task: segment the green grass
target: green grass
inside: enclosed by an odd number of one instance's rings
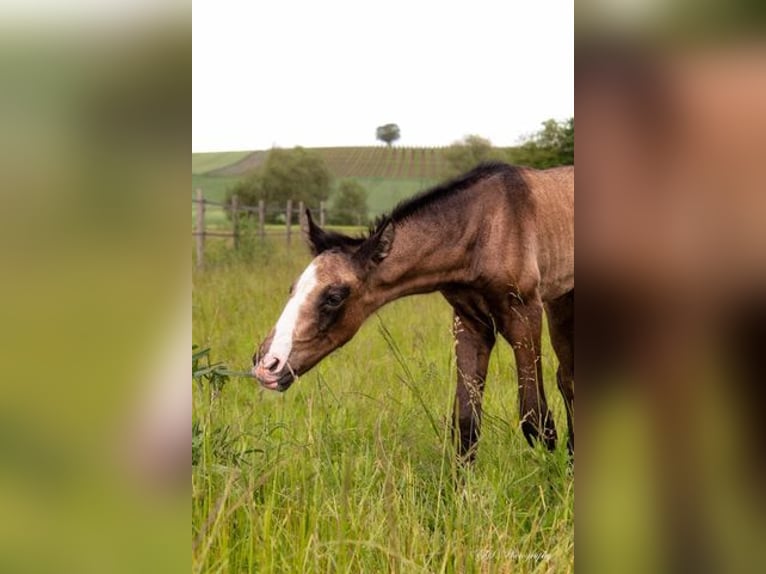
[[[368,209],[372,217],[388,212],[399,202],[416,193],[436,184],[436,180],[420,179],[391,179],[379,177],[369,177],[365,178],[349,178],[357,181],[368,191]]]
[[[202,189],[205,198],[214,201],[223,201],[227,188],[235,184],[241,178],[237,177],[227,177],[207,175],[192,174],[192,196],[194,197],[197,189]]]
[[[231,378],[214,399],[208,387],[194,385],[195,463],[192,469],[192,555],[194,572],[572,572],[574,483],[563,442],[554,454],[528,448],[518,428],[515,375],[512,352],[501,342],[493,355],[487,385],[484,426],[476,465],[467,472],[455,466],[448,421],[454,389],[455,371],[450,308],[437,294],[398,300],[370,318],[353,340],[300,379],[285,395],[263,390],[247,378]],[[291,283],[310,259],[305,248],[296,241],[290,251],[277,239],[262,246],[256,241],[235,254],[223,242],[211,243],[205,270],[193,274],[193,340],[233,370],[247,370],[255,346],[277,320]],[[546,337],[543,361],[547,392],[561,437],[565,431],[564,409],[554,384],[555,363]],[[384,329],[391,333],[391,342],[382,335]]]

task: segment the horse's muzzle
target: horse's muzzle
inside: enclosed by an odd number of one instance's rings
[[[251,371],[253,375],[264,388],[281,392],[286,391],[296,378],[292,370],[288,367],[286,362],[280,371],[274,371],[275,365],[274,360],[267,357],[261,358],[258,354],[254,359],[254,366]],[[272,364],[265,365],[267,359]]]

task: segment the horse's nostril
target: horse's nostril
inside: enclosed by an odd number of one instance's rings
[[[276,369],[279,364],[279,360],[276,358],[271,358],[268,364],[264,363],[264,367],[269,371],[272,372]]]

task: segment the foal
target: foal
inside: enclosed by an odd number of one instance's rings
[[[353,238],[318,228],[307,210],[308,240],[314,258],[292,287],[290,297],[278,321],[253,358],[253,375],[267,388],[284,392],[295,379],[351,339],[368,316],[386,303],[408,295],[439,291],[454,308],[458,376],[453,421],[461,459],[473,460],[480,428],[482,395],[490,356],[498,333],[512,345],[517,364],[521,429],[529,444],[538,438],[550,449],[556,448],[556,432],[543,390],[540,354],[543,307],[547,312],[552,344],[559,360],[557,383],[565,401],[569,431],[568,448],[573,451],[574,350],[573,345],[574,315],[574,168],[568,167],[543,170],[523,169],[500,163],[483,164],[459,178],[418,195],[398,205],[389,216],[382,217],[366,237]]]

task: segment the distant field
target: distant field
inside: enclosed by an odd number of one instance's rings
[[[358,147],[309,148],[311,151],[321,156],[330,170],[336,178],[355,177],[367,177],[409,179],[425,179],[432,180],[441,178],[447,169],[447,164],[444,154],[445,147],[427,148],[369,146]],[[240,177],[257,169],[268,157],[268,149],[250,152],[228,152],[216,154],[193,154],[193,173],[200,174],[205,173],[213,176]]]
[[[232,152],[196,153],[192,153],[192,174],[201,174],[230,165],[238,161],[244,157],[253,153],[249,151],[236,151]]]
[[[250,151],[241,156],[231,163],[210,171],[207,175],[230,177],[240,177],[256,170],[263,164],[268,154],[268,150]]]
[[[376,216],[389,211],[399,202],[428,187],[435,185],[436,180],[414,179],[388,179],[380,177],[366,178],[347,178],[357,180],[368,192],[368,208],[371,216]]]
[[[431,148],[385,147],[330,148],[320,148],[312,150],[322,156],[331,171],[338,177],[367,177],[397,179],[424,179],[435,180],[442,177],[448,166],[443,153],[446,148]]]
[[[237,177],[219,177],[208,175],[192,174],[192,196],[197,188],[202,189],[205,198],[214,201],[221,201],[225,195],[226,189],[236,183],[241,178]]]

